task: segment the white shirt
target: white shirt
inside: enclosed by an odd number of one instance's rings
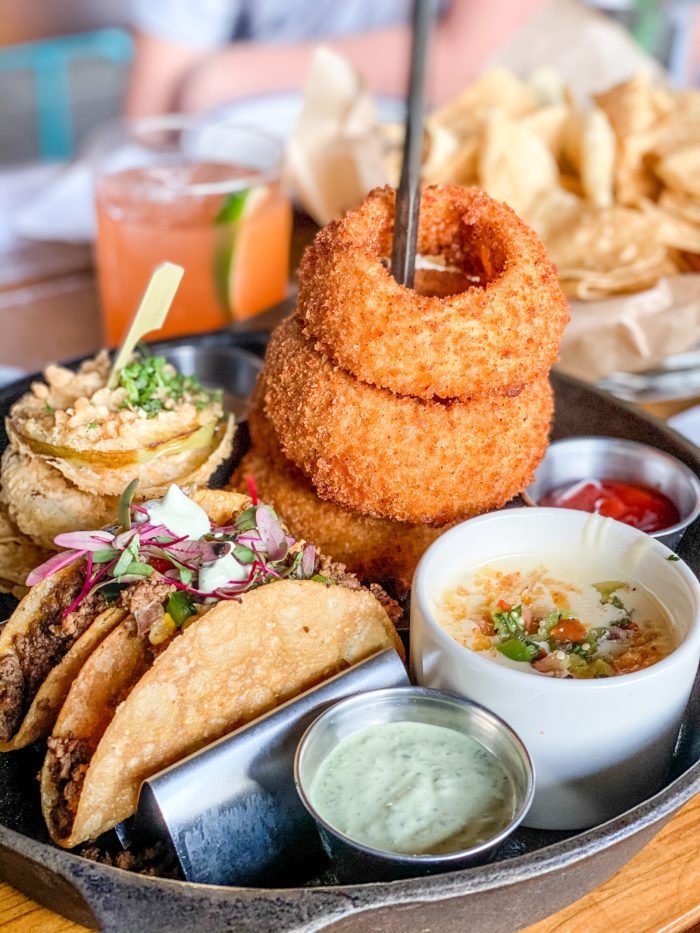
[[[266,42],[289,42],[311,38],[344,35],[409,22],[411,6],[410,0],[129,0],[131,24],[140,31],[183,45],[210,48],[223,45],[238,39],[250,39]],[[442,2],[440,6],[443,11],[448,3]]]

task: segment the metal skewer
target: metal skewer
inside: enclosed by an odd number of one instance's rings
[[[400,181],[397,191],[392,245],[391,272],[396,281],[409,288],[413,288],[420,207],[420,175],[423,141],[424,79],[428,45],[435,23],[437,11],[437,0],[413,0],[412,21],[412,44],[404,148]]]

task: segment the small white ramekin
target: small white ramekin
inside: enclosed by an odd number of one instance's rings
[[[659,790],[667,779],[673,749],[700,660],[700,586],[693,572],[662,543],[627,525],[596,515],[566,509],[522,508],[491,513],[460,524],[441,536],[426,552],[416,570],[412,587],[410,658],[414,682],[427,687],[455,691],[495,712],[520,736],[530,755],[535,769],[535,796],[524,825],[549,829],[574,829],[596,825],[630,808]],[[442,591],[455,585],[457,575],[489,562],[518,555],[547,563],[547,557],[581,549],[610,568],[605,579],[637,579],[669,610],[676,630],[677,647],[669,656],[640,672],[593,680],[558,679],[506,667],[460,645],[439,625],[432,608]]]

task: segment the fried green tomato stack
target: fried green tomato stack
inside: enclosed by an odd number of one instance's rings
[[[116,388],[107,388],[111,362],[105,350],[83,363],[76,372],[58,365],[47,366],[43,381],[33,383],[30,390],[13,405],[5,422],[9,443],[0,461],[0,591],[10,591],[20,598],[26,591],[25,580],[30,570],[60,548],[54,542],[55,536],[87,527],[100,527],[116,520],[119,494],[134,478],[139,480],[137,496],[140,500],[163,496],[171,483],[204,485],[230,452],[235,428],[233,418],[224,413],[220,392],[203,389],[194,377],[184,376],[163,358],[139,354],[122,371]]]
[[[371,570],[399,590],[407,588],[421,553],[446,526],[504,505],[529,484],[546,450],[554,399],[548,377],[569,312],[553,266],[538,238],[509,208],[476,189],[434,185],[423,191],[418,239],[420,265],[413,290],[398,284],[389,272],[395,196],[389,188],[373,190],[361,207],[323,229],[305,253],[300,269],[298,311],[274,331],[252,406],[251,431],[253,446],[234,479],[240,485],[248,471],[260,485],[260,494],[274,505],[294,484],[305,504],[301,528],[281,509],[294,532],[311,538],[361,576]],[[354,546],[340,554],[342,541],[351,527]]]

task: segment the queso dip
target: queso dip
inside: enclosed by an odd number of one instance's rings
[[[500,664],[549,677],[584,679],[607,677],[641,670],[666,657],[676,646],[674,627],[668,612],[656,597],[635,579],[610,579],[610,568],[593,560],[571,562],[554,558],[543,563],[530,558],[514,557],[489,563],[461,576],[441,594],[435,605],[435,617],[449,635],[462,645]]]

